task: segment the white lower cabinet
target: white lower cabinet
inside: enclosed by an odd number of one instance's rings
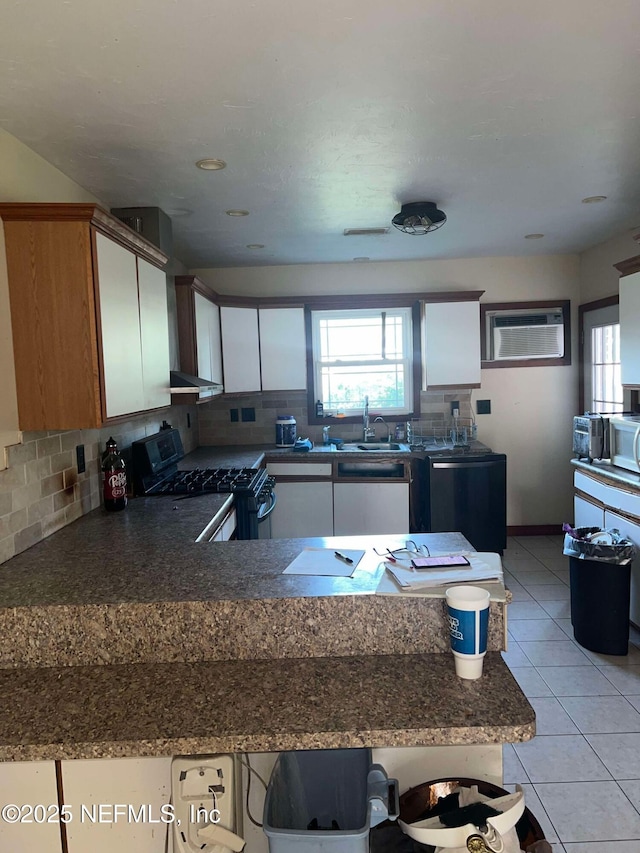
[[[364,483],[335,483],[333,487],[333,523],[334,535],[395,534],[409,534],[409,484],[405,482],[386,483],[382,482]]]
[[[607,529],[611,527],[619,529],[622,534],[628,538],[635,544],[640,555],[640,518],[637,523],[630,520],[623,516],[607,510],[605,514],[604,524]],[[637,556],[631,567],[630,619],[636,626],[640,626],[640,561]]]
[[[333,496],[331,480],[325,481],[297,482],[277,482],[275,489],[277,504],[271,516],[271,538],[295,538],[333,535]]]
[[[602,528],[604,525],[604,511],[603,507],[591,502],[580,496],[576,495],[574,498],[574,527],[598,527]]]
[[[4,762],[0,764],[0,799],[2,806],[13,805],[20,807],[20,820],[14,823],[4,818],[0,822],[0,850],[15,853],[61,853],[62,849],[60,827],[57,821],[58,800],[55,761],[39,761],[37,762]],[[49,811],[43,813],[42,806]]]
[[[74,818],[66,825],[68,853],[114,853],[164,853],[171,848],[171,825],[161,820],[161,807],[170,803],[171,787],[171,758],[136,758],[62,761],[62,782],[65,802],[70,808]]]

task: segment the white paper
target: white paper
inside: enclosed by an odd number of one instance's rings
[[[339,553],[353,561],[352,565],[337,556],[335,549],[319,548],[305,548],[286,568],[282,573],[294,574],[328,576],[348,577],[352,575],[365,552],[364,550],[348,549],[341,549]]]
[[[491,591],[492,588],[502,590],[503,586],[503,574],[499,554],[464,552],[471,565],[467,568],[454,567],[412,570],[409,560],[400,560],[395,564],[385,563],[386,570],[381,579],[377,589],[377,594],[427,594],[444,595],[444,591],[448,586],[468,583],[480,586]]]

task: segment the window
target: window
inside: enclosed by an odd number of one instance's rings
[[[598,326],[591,329],[591,411],[603,413],[608,412],[622,412],[624,408],[621,378],[620,347],[620,327],[618,323]]]
[[[413,352],[412,311],[410,307],[311,311],[313,362],[314,398],[322,400],[326,412],[343,412],[346,416],[360,414],[368,395],[370,408],[388,415],[411,413],[413,407],[412,356]]]

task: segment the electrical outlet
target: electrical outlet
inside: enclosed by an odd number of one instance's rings
[[[86,471],[85,448],[83,444],[81,444],[76,446],[76,454],[77,468],[78,474],[84,473]]]
[[[255,422],[255,407],[241,407],[241,420],[244,422]]]
[[[457,409],[458,413],[460,409],[460,405],[459,401],[451,401],[450,405],[450,409],[451,415],[455,415],[454,414]]]
[[[228,411],[230,411],[230,421],[235,423],[239,421],[239,412],[238,408],[232,408]]]
[[[188,411],[186,414],[186,422],[187,428],[191,428],[191,419],[190,414]]]
[[[478,400],[476,405],[477,407],[477,414],[491,414],[491,400]]]

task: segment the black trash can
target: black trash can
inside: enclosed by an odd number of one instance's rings
[[[570,589],[571,617],[575,640],[583,647],[597,653],[613,655],[627,655],[629,638],[630,592],[631,561],[623,564],[570,557]]]

